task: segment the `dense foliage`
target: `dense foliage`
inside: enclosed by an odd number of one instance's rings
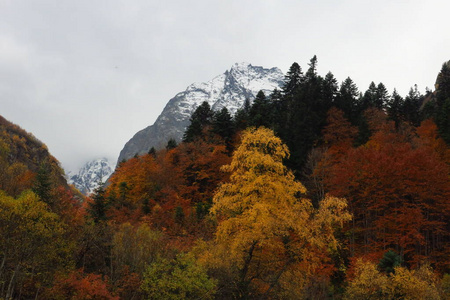
[[[438,77],[435,91],[422,95],[415,85],[404,98],[395,91],[390,95],[383,83],[371,83],[363,94],[349,77],[340,84],[331,72],[322,77],[317,72],[317,56],[310,60],[306,72],[295,62],[287,72],[282,90],[274,90],[269,96],[260,91],[253,101],[247,100],[233,118],[226,108],[214,112],[205,101],[193,114],[181,144],[171,139],[164,150],[149,149],[148,154],[135,157],[121,163],[107,183],[85,199],[65,182],[61,168],[42,143],[15,125],[0,117],[0,299],[450,299],[450,154],[449,139],[450,77],[449,64],[444,64]]]

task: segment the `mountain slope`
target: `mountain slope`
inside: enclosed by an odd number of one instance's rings
[[[100,183],[105,183],[106,181],[113,172],[114,168],[105,157],[88,162],[79,170],[78,174],[73,175],[69,177],[69,184],[73,184],[82,194],[88,195],[94,191],[98,187]]]
[[[50,154],[45,144],[40,141],[30,133],[0,116],[0,189],[5,191],[12,196],[17,196],[22,191],[26,189],[32,188],[36,174],[42,169],[45,169],[51,182],[56,186],[62,186],[67,187],[67,183],[64,177],[64,173],[57,159]]]
[[[152,147],[159,149],[164,147],[169,139],[174,138],[177,142],[181,140],[186,127],[189,125],[189,119],[191,115],[200,104],[205,101],[209,103],[213,110],[219,110],[223,107],[227,107],[232,115],[242,106],[246,98],[253,100],[258,92],[262,90],[268,95],[276,88],[280,88],[283,83],[284,75],[279,68],[266,69],[262,67],[256,66],[246,63],[240,63],[232,66],[231,69],[207,82],[201,83],[195,83],[191,85],[183,92],[178,93],[175,97],[170,100],[154,124],[136,133],[126,144],[119,156],[118,162],[129,159],[136,154],[141,154],[145,153]]]

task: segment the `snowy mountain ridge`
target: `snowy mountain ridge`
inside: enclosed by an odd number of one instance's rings
[[[101,183],[105,183],[106,181],[114,171],[114,166],[105,158],[99,158],[86,163],[79,171],[78,174],[72,175],[69,173],[68,183],[74,185],[79,191],[85,195],[91,194]]]
[[[178,142],[181,141],[184,132],[189,123],[189,119],[191,115],[202,102],[207,101],[213,110],[217,111],[224,107],[228,109],[230,114],[234,115],[238,109],[242,107],[246,98],[252,101],[261,89],[268,96],[275,88],[279,89],[283,86],[284,75],[279,68],[274,68],[268,69],[258,66],[253,66],[248,63],[237,63],[224,73],[215,77],[209,81],[201,83],[195,83],[188,86],[186,90],[175,95],[167,104],[163,111],[157,119],[154,124],[136,133],[125,145],[119,156],[118,162],[129,159],[137,154],[139,155],[148,152],[151,147],[158,149],[162,148],[166,145],[168,140],[172,138]]]

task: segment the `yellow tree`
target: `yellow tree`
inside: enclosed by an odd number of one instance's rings
[[[219,223],[216,234],[216,247],[214,256],[229,257],[228,265],[236,268],[236,289],[234,297],[243,298],[255,297],[259,298],[268,297],[274,293],[290,298],[298,298],[311,273],[318,267],[325,251],[338,246],[333,234],[333,226],[351,217],[345,212],[346,202],[342,199],[328,197],[323,200],[320,209],[314,209],[310,200],[301,196],[307,191],[300,182],[296,181],[292,173],[283,165],[283,161],[289,154],[287,147],[267,128],[250,128],[244,132],[241,144],[234,153],[231,164],[223,167],[225,171],[231,172],[230,182],[221,185],[214,197],[211,213],[218,218]]]
[[[421,265],[418,269],[412,270],[399,266],[395,267],[394,272],[389,275],[379,271],[375,263],[358,259],[355,264],[355,273],[353,278],[349,280],[348,286],[343,299],[354,300],[387,299],[385,300],[396,299],[421,300],[422,299],[434,300],[440,299],[438,279],[436,275],[428,265]]]
[[[0,298],[10,299],[19,297],[19,293],[26,298],[37,298],[40,288],[51,281],[52,274],[56,271],[70,266],[70,258],[71,246],[69,242],[64,240],[65,227],[58,216],[49,210],[48,205],[42,201],[32,192],[26,192],[17,199],[7,196],[0,190]]]

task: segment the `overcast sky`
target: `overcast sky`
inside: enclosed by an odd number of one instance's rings
[[[395,87],[403,97],[415,83],[423,93],[426,87],[432,88],[442,63],[450,59],[450,4],[449,0],[379,1],[352,0],[308,1],[275,1],[265,0],[244,1],[128,0],[80,1],[0,0],[0,115],[17,124],[44,142],[66,170],[74,170],[88,160],[104,156],[115,162],[125,143],[138,131],[153,124],[169,99],[192,83],[207,81],[229,69],[235,62],[245,62],[266,67],[278,67],[285,73],[293,62],[298,62],[305,70],[311,56],[318,55],[318,73],[324,75],[330,70],[341,83],[349,75],[364,92],[371,82],[383,82],[391,93]]]

